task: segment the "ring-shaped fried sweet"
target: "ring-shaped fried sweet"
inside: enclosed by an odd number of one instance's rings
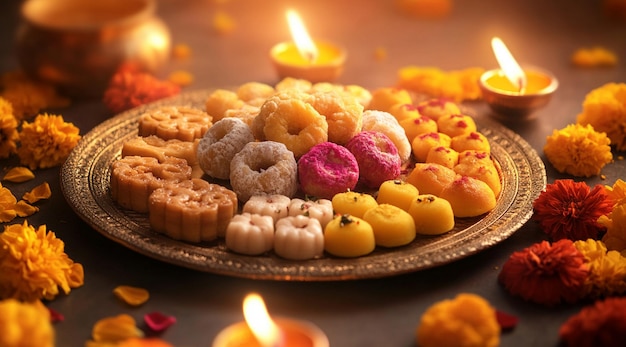
[[[328,141],[328,124],[325,117],[321,115],[309,104],[296,97],[282,100],[276,105],[275,111],[268,115],[264,122],[263,133],[266,140],[282,143],[298,158],[305,154],[315,145],[324,142]],[[267,105],[267,101],[262,108]]]
[[[317,91],[312,94],[311,103],[315,110],[325,117],[328,124],[328,141],[342,145],[345,144],[362,130],[362,119],[363,107],[354,96],[335,90],[330,91]]]
[[[214,124],[204,135],[199,141],[196,152],[198,162],[203,171],[209,176],[220,179],[230,179],[230,163],[235,155],[248,143],[255,140],[250,129],[243,121],[237,118],[223,118]]]
[[[232,188],[237,194],[239,200],[245,203],[251,196],[258,195],[269,195],[278,194],[293,197],[297,190],[297,164],[292,152],[287,149],[285,145],[277,142],[269,141],[262,142],[251,142],[245,145],[241,151],[235,155],[230,165],[230,181]]]

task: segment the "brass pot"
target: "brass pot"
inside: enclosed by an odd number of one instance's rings
[[[34,78],[48,82],[58,87],[60,91],[70,96],[85,97],[101,96],[111,77],[121,64],[131,62],[148,71],[155,71],[169,59],[171,42],[168,28],[156,15],[156,0],[28,0],[22,5],[21,12],[23,23],[17,34],[17,57],[24,72]]]

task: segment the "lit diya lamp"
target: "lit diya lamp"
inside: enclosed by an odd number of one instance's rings
[[[243,309],[245,321],[233,324],[221,331],[213,341],[212,347],[329,347],[329,341],[325,334],[316,326],[311,323],[287,318],[274,318],[270,317],[264,302],[260,295],[252,293],[246,296],[243,303]]]
[[[497,115],[501,117],[505,116],[509,119],[528,119],[534,111],[546,105],[558,87],[558,80],[550,73],[544,70],[533,68],[522,69],[505,45],[499,38],[495,37],[492,40],[492,49],[501,68],[487,71],[481,76],[479,83],[482,92],[483,98]]]
[[[314,41],[310,36],[303,22],[297,13],[291,9],[286,12],[287,20],[292,38],[293,42],[283,42],[276,45],[270,50],[270,57],[277,72],[280,78],[290,77],[304,79],[314,83],[321,82],[329,82],[333,81],[340,76],[343,70],[346,57],[346,53],[343,48],[328,42],[322,41]]]

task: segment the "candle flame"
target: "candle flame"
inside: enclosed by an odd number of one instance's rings
[[[522,93],[526,87],[527,81],[526,76],[522,69],[510,52],[502,40],[498,37],[494,37],[491,42],[494,53],[503,73],[511,83],[518,88],[520,93]]]
[[[243,309],[245,320],[248,325],[259,342],[264,347],[280,347],[282,344],[282,334],[278,326],[270,317],[264,302],[261,296],[252,292],[244,298]]]
[[[315,44],[311,38],[303,22],[297,12],[293,10],[287,10],[286,15],[292,38],[301,56],[310,62],[314,62],[318,56],[318,50]]]

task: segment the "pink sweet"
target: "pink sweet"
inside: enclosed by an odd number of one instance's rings
[[[397,178],[401,172],[401,159],[398,153],[398,149],[390,139],[384,133],[373,131],[363,131],[355,136],[346,144],[346,148],[354,155],[358,164],[360,173],[360,181],[365,185],[371,188],[378,188],[385,181]]]
[[[306,194],[320,198],[331,199],[335,194],[354,189],[359,179],[359,166],[354,156],[349,150],[342,146],[331,142],[324,142],[314,146],[298,160],[298,174],[301,190]]]

